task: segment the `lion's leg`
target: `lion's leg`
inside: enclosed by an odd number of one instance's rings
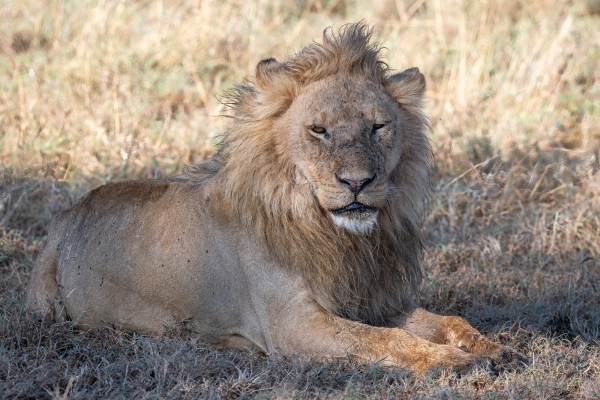
[[[64,310],[60,303],[60,294],[56,277],[58,257],[58,242],[48,239],[48,241],[40,253],[34,265],[30,279],[26,291],[26,300],[29,310],[46,318],[58,320],[64,317]]]
[[[481,334],[466,321],[462,318],[457,316],[441,316],[427,311],[421,308],[417,308],[412,312],[398,321],[398,327],[434,343],[451,345],[478,356],[490,358],[495,365],[501,366],[515,362],[519,364],[528,362],[528,358],[509,347],[494,343],[490,341]]]
[[[382,362],[388,365],[399,366],[418,373],[437,367],[448,368],[463,373],[470,371],[477,367],[490,370],[491,366],[487,359],[463,351],[453,346],[433,343],[409,332],[396,328],[375,327],[339,318],[328,313],[313,302],[310,309],[301,313],[297,310],[293,315],[289,313],[273,330],[273,350],[283,354],[316,355],[326,357],[343,357],[352,355],[366,362]]]

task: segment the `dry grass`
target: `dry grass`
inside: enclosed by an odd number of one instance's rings
[[[0,197],[0,397],[169,397],[449,398],[600,398],[600,158],[600,18],[598,1],[496,1],[382,0],[367,3],[349,0],[311,0],[303,2],[249,1],[59,1],[19,2],[10,0],[0,3]],[[305,359],[266,358],[258,354],[218,351],[185,336],[185,327],[176,327],[162,339],[112,331],[82,333],[68,324],[49,325],[24,318],[23,290],[51,217],[71,205],[89,189],[114,179],[168,176],[179,172],[183,163],[206,157],[225,124],[216,95],[233,83],[252,78],[256,62],[268,55],[283,59],[320,34],[325,26],[362,19],[377,26],[394,68],[420,67],[429,81],[427,113],[432,121],[438,191],[427,227],[429,246],[422,304],[436,312],[461,315],[493,339],[518,348],[534,359],[529,369],[492,378],[480,373],[462,377],[440,372],[418,378],[393,369],[355,364],[352,360],[323,363]]]

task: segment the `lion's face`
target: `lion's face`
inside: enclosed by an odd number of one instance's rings
[[[296,168],[295,182],[299,185],[308,185],[319,204],[331,217],[337,226],[357,234],[369,234],[377,221],[378,211],[398,190],[389,177],[398,164],[403,150],[403,112],[396,102],[391,99],[379,84],[350,76],[333,76],[313,83],[305,87],[279,122],[277,129],[287,130],[287,145]]]

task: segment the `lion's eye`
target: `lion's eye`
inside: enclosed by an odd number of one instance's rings
[[[312,132],[319,134],[324,134],[326,133],[326,129],[324,127],[318,126],[314,126],[310,128]]]
[[[384,124],[374,124],[373,127],[374,130],[378,130],[384,127],[386,125]]]

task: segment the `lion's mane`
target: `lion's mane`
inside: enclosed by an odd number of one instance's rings
[[[322,44],[312,43],[282,64],[285,73],[265,74],[253,85],[238,85],[226,94],[225,100],[232,112],[233,123],[224,134],[215,156],[207,162],[186,166],[185,173],[191,181],[200,184],[213,181],[218,189],[214,191],[215,201],[211,201],[216,213],[225,217],[229,223],[240,224],[255,231],[270,254],[281,265],[300,275],[317,300],[325,309],[342,317],[379,326],[414,303],[414,295],[422,280],[421,263],[423,247],[422,225],[430,194],[432,151],[426,135],[427,121],[421,110],[421,98],[413,95],[410,87],[390,89],[392,71],[381,59],[379,44],[371,42],[372,30],[360,23],[343,26],[336,34],[330,29],[325,30]],[[381,208],[376,228],[367,236],[357,235],[338,229],[310,191],[301,188],[294,182],[295,168],[282,136],[287,133],[273,130],[273,121],[285,112],[305,85],[335,74],[352,74],[379,83],[408,115],[404,125],[407,141],[401,160],[390,176],[397,190],[389,196],[386,207]]]

